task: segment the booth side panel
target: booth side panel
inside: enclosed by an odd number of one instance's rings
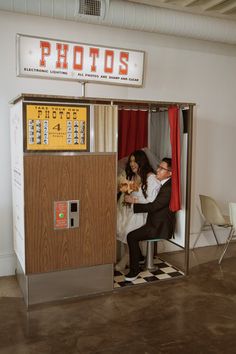
[[[24,212],[24,186],[23,153],[23,134],[22,111],[22,103],[21,101],[11,107],[10,121],[11,133],[11,167],[12,189],[13,220],[14,249],[19,263],[24,273],[25,270],[25,245]]]
[[[25,182],[25,213],[26,250],[26,274],[47,272],[115,263],[116,227],[116,153],[108,155],[76,155],[72,156],[50,155],[25,155],[24,160]],[[54,201],[68,201],[70,200],[79,200],[79,228],[58,230],[54,228]]]

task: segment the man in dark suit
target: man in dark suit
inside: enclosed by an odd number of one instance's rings
[[[125,278],[126,281],[134,281],[138,276],[140,271],[139,268],[139,261],[143,258],[139,246],[139,241],[158,238],[167,239],[171,238],[174,232],[175,222],[175,213],[170,210],[169,207],[171,196],[171,177],[172,173],[171,168],[171,158],[164,158],[158,166],[157,169],[157,178],[161,183],[162,185],[156,198],[152,203],[143,204],[135,203],[135,199],[131,196],[126,196],[125,201],[133,204],[134,213],[148,213],[147,220],[145,225],[129,233],[127,237],[128,247],[129,245],[130,263],[130,271]]]

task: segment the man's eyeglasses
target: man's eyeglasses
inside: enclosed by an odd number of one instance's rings
[[[169,172],[172,170],[162,167],[164,166],[158,165],[157,164],[157,169],[162,170],[164,170]]]

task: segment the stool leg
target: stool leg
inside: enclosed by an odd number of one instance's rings
[[[147,241],[147,247],[146,264],[146,268],[149,270],[154,270],[157,268],[154,265],[154,242]]]

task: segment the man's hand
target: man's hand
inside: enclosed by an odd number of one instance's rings
[[[136,197],[134,197],[130,195],[125,195],[124,200],[126,203],[133,204],[138,202],[138,198]]]

